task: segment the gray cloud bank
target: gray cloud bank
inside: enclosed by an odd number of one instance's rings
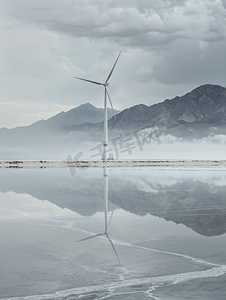
[[[220,40],[225,37],[225,9],[222,1],[218,0],[202,0],[197,2],[193,0],[183,1],[159,1],[156,3],[146,0],[124,1],[102,1],[98,0],[94,1],[78,1],[64,0],[66,1],[52,0],[47,1],[41,0],[37,1],[17,0],[13,1],[2,1],[7,12],[14,17],[45,28],[75,37],[88,37],[94,40],[104,38],[111,39],[111,41],[135,47],[145,47],[149,48],[172,42],[178,39],[189,39],[209,42]]]
[[[211,83],[225,86],[226,56],[225,52],[226,18],[226,1],[216,0],[149,1],[145,0],[122,1],[58,0],[40,1],[16,0],[10,1],[2,0],[0,4],[1,24],[0,75],[0,102],[2,114],[0,118],[0,126],[27,125],[39,119],[47,118],[62,110],[66,110],[86,102],[90,102],[100,108],[103,104],[101,91],[95,87],[89,86],[76,82],[73,76],[79,76],[97,80],[104,80],[108,73],[119,51],[123,53],[111,82],[113,101],[116,108],[121,109],[140,103],[144,103],[148,105],[185,93],[197,86],[206,83]],[[12,116],[6,120],[5,114]]]

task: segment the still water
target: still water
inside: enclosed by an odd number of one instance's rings
[[[30,300],[49,299],[115,299],[225,299],[226,287],[226,171],[218,169],[160,169],[148,168],[100,168],[76,169],[75,175],[71,176],[69,169],[0,169],[0,299],[25,299]]]

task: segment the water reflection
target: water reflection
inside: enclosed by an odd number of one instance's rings
[[[111,169],[109,184],[108,179],[107,169],[104,170],[105,174],[103,183],[101,169],[90,169],[83,171],[77,172],[76,176],[71,177],[68,170],[5,170],[1,170],[0,177],[0,192],[12,191],[19,194],[23,192],[41,200],[47,200],[62,208],[66,208],[83,216],[91,216],[99,212],[105,211],[105,233],[107,233],[107,211],[113,209],[114,203],[117,203],[117,207],[129,212],[140,216],[144,216],[148,214],[162,218],[168,221],[172,221],[177,224],[182,224],[190,228],[194,231],[205,236],[216,236],[226,233],[226,181],[225,172],[210,172],[212,171],[203,172],[192,171],[182,172],[176,171],[168,173],[163,171],[152,170],[148,169],[134,170]],[[105,207],[103,207],[103,190],[104,194]],[[109,208],[106,201],[109,195]],[[19,177],[17,172],[20,172]]]
[[[139,169],[127,169],[96,169],[78,170],[73,178],[67,169],[35,169],[2,169],[0,173],[0,201],[1,223],[0,238],[1,242],[0,253],[0,297],[39,295],[54,293],[47,299],[70,299],[75,298],[108,299],[139,299],[146,298],[161,299],[161,291],[167,300],[170,288],[177,289],[179,300],[184,297],[184,284],[188,285],[188,291],[205,292],[205,284],[209,287],[211,279],[218,288],[212,288],[217,294],[211,299],[225,299],[225,292],[219,292],[220,286],[224,287],[226,272],[226,241],[225,228],[226,202],[225,171],[183,171],[159,170],[147,168]],[[34,296],[26,299],[46,299],[47,296]],[[189,294],[188,298],[198,299],[196,295]],[[222,284],[218,284],[219,278]]]
[[[121,265],[121,263],[119,257],[115,248],[113,242],[110,237],[108,233],[109,228],[110,224],[113,214],[113,209],[108,223],[108,168],[106,167],[103,168],[104,187],[104,203],[105,207],[104,212],[105,224],[105,229],[104,233],[101,233],[93,235],[89,237],[78,240],[77,242],[80,242],[94,238],[102,236],[105,236],[111,245],[114,252],[118,260],[120,267]]]
[[[190,178],[186,180],[180,180],[171,185],[163,184],[158,184],[156,188],[151,182],[144,181],[146,185],[143,191],[131,182],[117,183],[117,190],[112,189],[110,195],[116,199],[118,205],[129,212],[142,216],[149,214],[163,218],[168,221],[172,221],[178,224],[183,224],[198,233],[205,236],[215,236],[223,234],[226,232],[226,186],[213,185],[210,181],[209,183]],[[148,187],[150,191],[147,190]]]

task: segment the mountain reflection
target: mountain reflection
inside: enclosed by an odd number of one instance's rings
[[[81,215],[88,216],[100,211],[105,211],[105,216],[107,215],[107,211],[112,209],[113,203],[117,203],[117,206],[129,212],[142,216],[150,214],[178,224],[183,224],[199,234],[206,236],[216,236],[226,233],[226,186],[216,182],[216,176],[213,171],[213,180],[201,176],[193,178],[192,174],[186,177],[179,177],[177,171],[177,176],[173,177],[172,171],[173,183],[164,181],[164,172],[162,172],[161,180],[158,181],[153,170],[150,174],[145,176],[133,169],[134,174],[132,177],[124,175],[123,170],[110,170],[110,175],[108,187],[109,203],[109,208],[103,207],[103,200],[104,184],[102,175],[100,175],[100,170],[90,170],[82,171],[74,177],[70,177],[68,170],[51,170],[43,169],[41,170],[5,170],[1,170],[0,177],[0,191],[5,192],[9,191],[29,194],[34,197],[41,200],[47,200],[62,208],[67,208],[80,214]],[[107,227],[105,218],[105,234],[107,238]],[[221,173],[219,181],[226,175]]]
[[[205,236],[214,236],[224,234],[226,230],[226,186],[214,186],[198,181],[188,180],[184,182],[178,182],[170,186],[164,185],[158,186],[158,191],[155,193],[146,192],[138,190],[136,186],[128,182],[126,192],[124,184],[118,183],[117,191],[113,190],[109,193],[110,198],[112,197],[116,200],[118,205],[123,209],[141,216],[146,215],[147,213],[164,219],[168,221],[172,221],[177,224],[183,224],[198,233]]]

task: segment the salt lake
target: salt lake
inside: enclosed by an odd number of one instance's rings
[[[225,299],[226,259],[226,170],[217,168],[190,168],[138,167],[118,168],[76,168],[72,175],[69,168],[13,169],[0,169],[0,299],[71,299],[182,299]]]

